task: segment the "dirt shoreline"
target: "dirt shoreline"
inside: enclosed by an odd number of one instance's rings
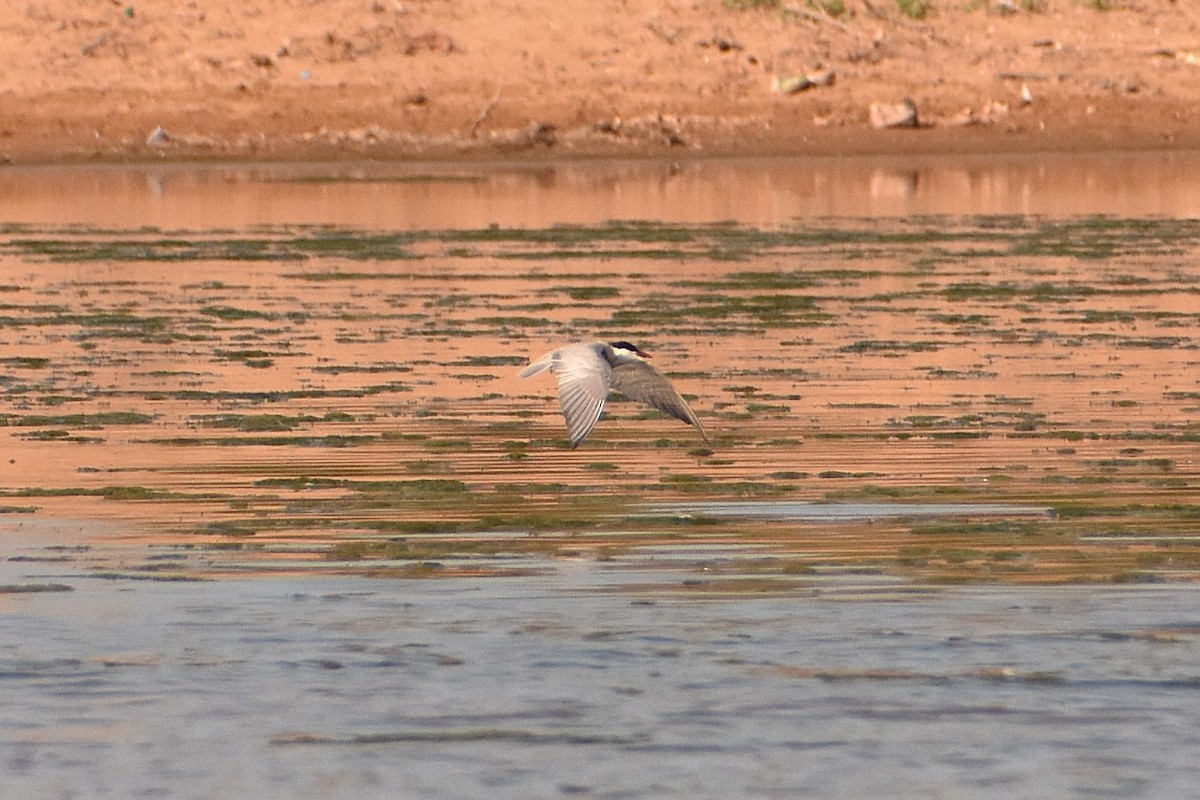
[[[606,0],[581,5],[542,0],[503,3],[431,0],[278,0],[88,4],[45,0],[28,4],[0,26],[0,73],[9,77],[0,93],[0,162],[11,164],[214,160],[448,160],[810,155],[937,154],[1200,149],[1200,7],[1172,0],[932,3],[925,19],[909,19],[887,0],[845,0],[836,15],[813,11],[813,4],[667,2]],[[909,97],[917,110],[917,127],[879,130],[871,125],[871,106],[895,107]],[[816,79],[794,94],[777,89],[807,76]]]

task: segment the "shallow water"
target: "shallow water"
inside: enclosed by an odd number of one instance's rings
[[[612,593],[604,565],[581,561],[535,578],[466,578],[450,581],[304,577],[181,583],[87,580],[71,574],[72,592],[32,595],[6,607],[0,657],[5,787],[16,796],[107,797],[250,797],[268,791],[294,797],[730,797],[990,796],[1001,793],[1023,797],[1188,797],[1200,776],[1194,760],[1200,704],[1200,630],[1194,586],[1029,589],[957,588],[868,601],[809,594],[712,600]]]
[[[0,548],[0,678],[10,690],[0,728],[4,785],[27,796],[438,796],[855,796],[1186,797],[1197,776],[1193,764],[1200,422],[1200,159],[1179,155],[1052,159],[615,164],[81,169],[0,171]],[[515,377],[525,360],[563,341],[597,336],[637,340],[689,398],[712,438],[619,401],[580,449],[567,448],[551,384]]]

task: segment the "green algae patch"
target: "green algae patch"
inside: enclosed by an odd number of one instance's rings
[[[37,427],[50,426],[61,426],[75,428],[98,428],[121,425],[147,425],[154,421],[153,415],[130,411],[115,411],[89,414],[49,415],[25,415],[21,416],[10,414],[0,415],[0,425]]]
[[[198,426],[213,428],[228,428],[241,431],[264,432],[273,432],[288,431],[320,421],[321,418],[313,416],[290,416],[279,414],[261,414],[253,415],[231,414],[218,414],[214,415],[199,415],[193,418]]]
[[[602,570],[657,573],[665,590],[691,597],[804,593],[846,575],[910,585],[1107,583],[1199,579],[1193,497],[1198,488],[1195,368],[1200,221],[1099,218],[1059,219],[1011,216],[806,220],[767,227],[621,220],[582,225],[429,231],[284,224],[209,232],[18,225],[0,231],[0,255],[18,265],[22,277],[1,287],[0,330],[13,344],[0,366],[0,421],[13,459],[1,495],[22,513],[115,519],[188,542],[212,569],[333,570],[403,579],[495,575],[582,559]],[[709,428],[709,444],[661,414],[614,400],[593,436],[576,449],[566,442],[554,386],[515,380],[519,367],[551,345],[585,338],[626,339],[643,344]],[[1053,518],[793,522],[635,514],[642,503],[678,501],[1029,504],[1057,511]]]

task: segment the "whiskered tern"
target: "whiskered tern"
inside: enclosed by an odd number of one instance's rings
[[[572,446],[576,447],[588,437],[599,419],[610,390],[658,409],[696,428],[706,443],[708,438],[698,418],[665,376],[647,361],[649,355],[628,342],[620,341],[610,343],[595,341],[570,344],[550,351],[531,363],[520,372],[521,377],[530,377],[548,369],[557,379],[561,405]]]

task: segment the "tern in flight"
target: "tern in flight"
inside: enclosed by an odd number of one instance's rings
[[[610,343],[595,341],[570,344],[550,351],[531,363],[520,372],[521,377],[530,377],[548,369],[557,379],[562,410],[572,447],[576,447],[588,437],[599,419],[610,390],[653,407],[695,427],[706,443],[708,438],[698,418],[665,376],[647,361],[649,355],[628,342],[620,341]]]

